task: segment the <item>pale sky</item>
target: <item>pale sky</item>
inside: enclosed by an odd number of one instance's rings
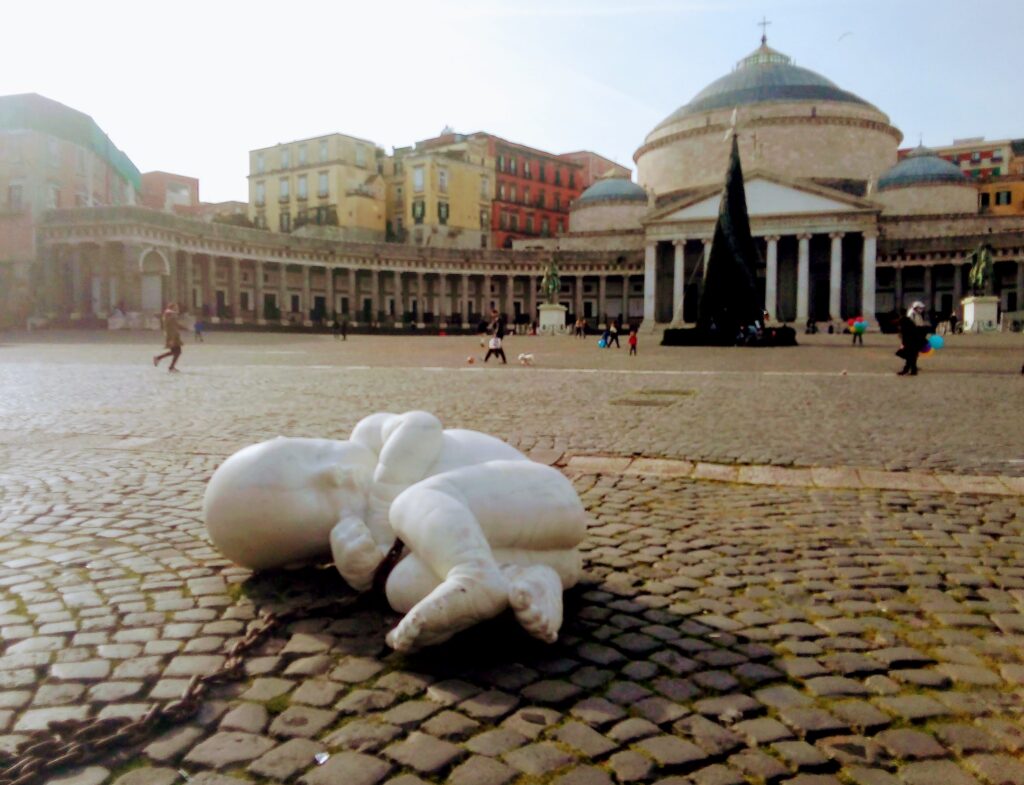
[[[944,145],[959,137],[1024,138],[1024,90],[1020,75],[1024,0],[388,0],[279,2],[222,0],[179,0],[174,3],[51,0],[8,4],[0,53],[0,95],[34,91],[89,114],[142,171],[164,170],[199,178],[203,201],[247,200],[248,150],[337,131],[373,140],[387,150],[437,135],[446,124],[464,133],[482,130],[552,152],[592,149],[635,170],[632,155],[654,126],[759,45],[761,16],[768,15],[768,44],[880,108],[905,135],[904,145]]]

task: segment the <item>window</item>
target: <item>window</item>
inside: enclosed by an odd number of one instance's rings
[[[530,200],[530,188],[524,188],[523,195],[523,203],[529,204]]]
[[[558,186],[562,185],[561,170],[556,169],[554,173],[554,184]]]
[[[438,185],[440,193],[447,193],[448,187],[448,174],[447,169],[441,167],[438,171]]]
[[[981,159],[981,153],[976,151],[970,154],[970,159],[971,163],[979,163]]]
[[[308,191],[307,176],[305,174],[298,176],[297,187],[297,199],[304,200],[308,198]]]
[[[1011,205],[1011,191],[998,191],[996,192],[995,205]]]
[[[481,177],[480,184],[480,196],[486,198],[489,194],[489,178],[485,176]]]
[[[288,201],[290,197],[290,183],[289,178],[285,177],[279,179],[279,201]]]
[[[284,211],[280,213],[279,220],[279,228],[281,232],[290,232],[291,228],[291,219],[289,211]]]
[[[425,203],[421,200],[417,200],[412,203],[412,213],[415,224],[422,224],[424,219],[425,211]]]
[[[255,218],[254,224],[259,228],[265,229],[267,225],[266,220],[266,216],[262,213],[258,213]]]
[[[527,215],[526,220],[526,231],[532,234],[534,231],[534,215]]]
[[[509,215],[507,211],[502,211],[500,215],[500,227],[503,229],[508,229],[509,225]]]
[[[989,207],[990,203],[990,194],[987,192],[981,192],[979,195],[979,208],[985,208]]]
[[[501,183],[499,186],[499,200],[504,201],[506,197],[506,193],[505,184]]]
[[[328,172],[318,172],[318,196],[321,198],[327,198],[329,195]]]
[[[497,167],[498,171],[504,171],[504,155],[498,155],[497,160]]]
[[[307,146],[303,144],[298,147],[298,164],[302,166],[306,165],[307,161]]]
[[[255,163],[256,172],[260,174],[264,173],[265,169],[265,160],[264,153],[260,152],[256,154],[256,158]]]
[[[531,178],[531,171],[530,160],[524,161],[523,170],[524,177]]]
[[[482,210],[480,212],[480,229],[486,229],[489,225],[489,215],[488,211]]]
[[[319,159],[322,163],[328,160],[328,140],[324,139],[319,141]]]
[[[575,188],[575,177],[574,172],[570,172],[569,175],[568,184],[569,188]]]
[[[362,167],[366,165],[366,152],[364,147],[358,144],[355,149],[355,161],[356,165]]]
[[[403,200],[403,190],[402,186],[397,186],[395,192],[395,203],[400,205]]]
[[[558,234],[562,234],[564,230],[564,225],[562,219],[558,219],[557,224],[557,232]]]
[[[424,167],[418,166],[413,169],[413,183],[414,191],[418,193],[424,191]]]
[[[449,214],[449,206],[448,202],[440,201],[438,203],[438,220],[441,225],[447,225]]]
[[[541,208],[545,207],[545,193],[542,191],[538,193],[537,206]]]
[[[543,162],[538,162],[538,179],[542,182],[546,182],[546,170]]]
[[[510,171],[513,175],[517,175],[517,163],[516,158],[513,156],[509,158]]]
[[[556,192],[554,199],[554,210],[561,210],[561,194]]]
[[[549,219],[543,216],[541,224],[541,234],[546,237],[550,234],[550,230]]]
[[[23,186],[20,184],[11,184],[8,189],[8,208],[12,211],[18,211],[22,209],[23,205]]]
[[[519,231],[519,216],[516,212],[511,215],[511,227],[513,231]]]
[[[515,202],[517,201],[517,187],[513,184],[510,190],[510,201]]]
[[[291,167],[291,156],[289,148],[283,148],[281,152],[281,167],[286,169]]]
[[[255,204],[262,207],[265,203],[265,183],[261,181],[255,184]]]
[[[1004,159],[1001,151],[994,151],[990,159],[994,162],[1000,162]]]

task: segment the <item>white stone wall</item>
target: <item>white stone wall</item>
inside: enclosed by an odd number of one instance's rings
[[[897,150],[901,135],[890,125],[884,114],[868,107],[838,103],[789,102],[768,104],[746,108],[738,114],[740,150],[744,172],[765,171],[790,179],[813,178],[868,180],[876,178],[897,162]],[[722,139],[730,121],[731,110],[721,110],[690,117],[651,133],[644,146],[637,151],[638,183],[658,194],[721,183],[725,174],[730,145]]]
[[[874,200],[883,205],[883,213],[887,215],[907,215],[972,213],[977,211],[977,189],[971,184],[925,184],[880,191],[874,195]]]

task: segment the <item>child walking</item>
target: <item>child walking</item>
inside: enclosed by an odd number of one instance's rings
[[[638,338],[636,330],[631,330],[629,336],[628,340],[629,348],[629,355],[632,356],[637,354],[637,350]]]
[[[176,365],[182,351],[182,343],[180,335],[180,326],[178,320],[178,309],[176,304],[170,303],[162,315],[165,339],[165,346],[168,351],[162,354],[153,357],[153,366],[159,366],[161,360],[169,356],[172,357],[169,372],[178,372]]]

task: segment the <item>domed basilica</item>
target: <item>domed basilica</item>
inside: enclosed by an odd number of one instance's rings
[[[634,155],[639,185],[624,180],[600,181],[584,192],[573,206],[569,234],[548,242],[547,246],[568,250],[621,248],[644,253],[644,324],[682,324],[695,321],[699,281],[710,247],[729,155],[728,131],[736,125],[752,231],[762,253],[757,282],[769,314],[778,321],[838,321],[861,315],[872,321],[919,298],[940,315],[951,313],[965,292],[966,255],[984,240],[996,248],[997,274],[1005,277],[1003,310],[1022,309],[1024,218],[979,214],[977,190],[957,167],[921,146],[898,161],[898,149],[903,136],[881,109],[814,72],[798,66],[763,40],[761,46],[653,128]]]

